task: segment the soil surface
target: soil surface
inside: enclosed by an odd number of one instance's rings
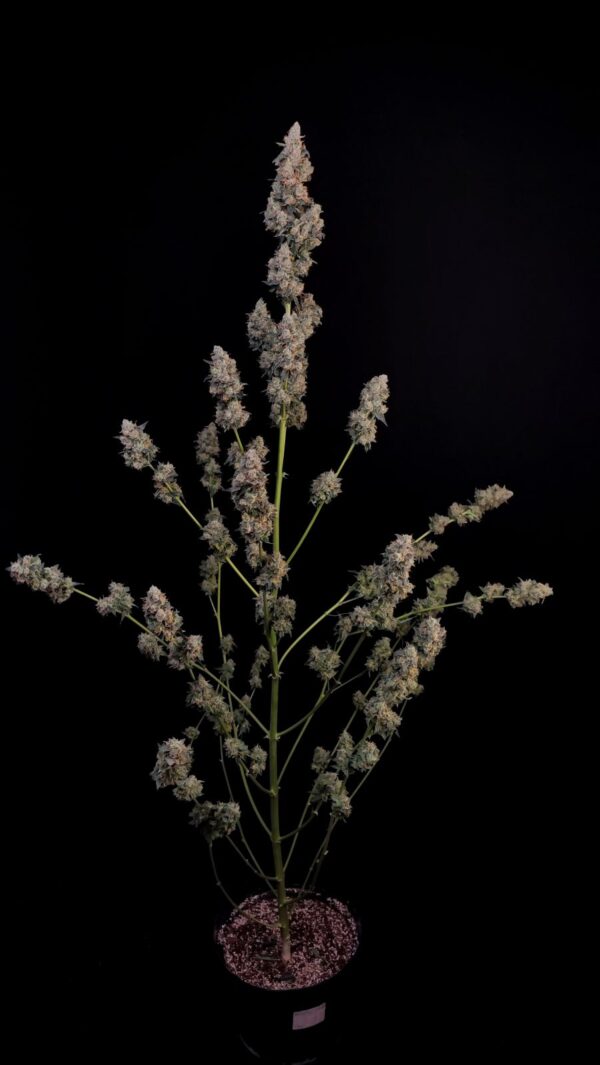
[[[270,893],[248,897],[242,905],[221,927],[216,936],[217,942],[222,948],[225,965],[233,974],[248,984],[272,990],[291,990],[309,987],[332,977],[348,963],[358,947],[359,936],[356,922],[347,906],[341,901],[331,898],[298,898],[293,905],[290,918],[291,947],[292,959],[286,966],[281,961],[279,948],[280,940],[279,929],[267,927],[262,922],[272,925],[277,923],[277,901]]]

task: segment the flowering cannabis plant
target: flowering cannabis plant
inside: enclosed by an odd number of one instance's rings
[[[315,510],[296,546],[284,558],[280,536],[286,433],[304,428],[307,367],[306,344],[321,321],[322,311],[305,287],[314,251],[323,242],[323,215],[306,188],[313,169],[297,122],[284,137],[263,219],[278,244],[266,271],[273,309],[261,298],[247,318],[247,339],[264,375],[272,425],[278,429],[276,468],[272,486],[266,471],[269,449],[263,437],[243,433],[250,418],[236,360],[217,345],[208,360],[208,388],[215,401],[214,420],[196,435],[196,456],[211,504],[201,522],[188,507],[172,463],[157,461],[158,449],[143,425],[124,419],[118,436],[126,466],[151,471],[156,499],[182,509],[199,529],[208,551],[200,566],[200,586],[209,602],[218,632],[221,663],[207,663],[201,635],[186,633],[182,617],[159,588],[152,585],[137,607],[129,587],[113,581],[104,597],[97,598],[36,555],[19,556],[8,569],[15,581],[45,592],[58,604],[77,594],[95,603],[98,613],[126,619],[137,627],[140,652],[189,676],[187,700],[193,719],[180,735],[161,742],[151,776],[158,788],[171,788],[176,799],[188,804],[190,822],[204,833],[218,886],[235,905],[216,873],[214,842],[223,838],[276,898],[282,963],[290,961],[290,910],[294,903],[286,887],[299,835],[323,808],[328,814],[326,832],[309,867],[294,878],[303,891],[314,888],[336,826],[350,816],[356,795],[398,731],[407,702],[422,693],[421,675],[432,669],[447,637],[439,616],[454,606],[475,617],[493,600],[504,599],[514,608],[539,603],[553,593],[549,585],[522,579],[511,587],[492,582],[449,602],[450,593],[459,580],[456,570],[446,565],[427,578],[424,598],[413,598],[413,568],[431,559],[448,525],[475,522],[510,499],[513,492],[497,484],[475,490],[472,502],[453,503],[444,514],[433,514],[423,535],[397,534],[375,562],[361,568],[342,595],[301,633],[294,635],[295,600],[281,591],[296,556],[321,512],[342,491],[341,471],[357,446],[370,450],[387,410],[388,380],[384,373],[366,382],[346,425],[351,443],[337,469],[324,470],[310,485],[309,504]],[[304,734],[333,692],[354,684],[350,717],[330,750],[316,745],[307,774],[306,804],[295,828],[281,822],[285,774]],[[235,683],[234,638],[222,630],[222,568],[229,567],[254,601],[258,641],[245,692]],[[280,695],[283,662],[302,645],[307,666],[322,681],[318,698],[302,717],[280,727]],[[205,796],[203,782],[193,771],[196,744],[203,759],[202,731],[208,728],[215,732],[224,781],[222,794]],[[266,871],[246,833],[253,818],[269,840],[270,866]],[[306,638],[330,618],[334,625],[328,641],[309,646]],[[228,496],[237,516],[237,544],[219,503]],[[359,655],[364,655],[362,670],[346,677]]]

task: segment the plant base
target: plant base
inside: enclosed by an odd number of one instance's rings
[[[272,920],[276,908],[270,895],[253,896],[216,928],[215,941],[220,950],[223,977],[233,1009],[238,1036],[250,1060],[281,1065],[304,1065],[318,1061],[333,1050],[353,1017],[351,1001],[356,982],[356,970],[361,927],[350,907],[339,901],[312,893],[297,902],[291,914],[292,962],[285,968],[279,960],[277,934],[251,920],[251,916]]]

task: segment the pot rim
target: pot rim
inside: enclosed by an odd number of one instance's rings
[[[355,951],[340,969],[316,983],[301,987],[291,988],[269,988],[250,983],[228,968],[224,959],[224,951],[218,940],[218,935],[233,913],[241,909],[249,900],[269,895],[268,891],[253,892],[245,896],[241,903],[236,908],[223,899],[220,908],[220,915],[215,918],[213,928],[213,946],[218,957],[221,969],[228,978],[251,993],[277,995],[279,999],[295,996],[306,996],[320,989],[324,989],[347,974],[350,968],[354,968],[362,952],[363,938],[363,923],[357,911],[356,905],[352,900],[331,892],[307,890],[303,893],[306,898],[317,899],[326,903],[330,901],[340,903],[346,907],[354,923],[358,942]],[[299,888],[289,887],[288,892],[300,891]]]

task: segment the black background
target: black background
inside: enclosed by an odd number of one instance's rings
[[[3,455],[2,558],[37,552],[100,596],[117,579],[141,597],[152,582],[165,591],[215,656],[214,624],[196,572],[203,549],[183,513],[154,501],[148,476],[124,468],[115,436],[124,417],[142,422],[179,473],[190,508],[201,517],[207,504],[193,459],[194,434],[213,417],[204,364],[217,342],[237,358],[254,416],[244,435],[262,432],[274,448],[260,374],[245,341],[245,317],[261,294],[273,243],[261,224],[279,140],[299,120],[315,169],[311,192],[324,211],[326,237],[306,284],[324,310],[324,322],[309,344],[308,423],[288,434],[281,548],[288,554],[310,516],[306,490],[315,474],[338,464],[347,448],[346,419],[368,377],[386,372],[392,388],[388,421],[371,452],[356,451],[344,472],[344,494],[326,510],[296,560],[287,591],[298,598],[298,631],[344,592],[349,570],[376,559],[396,532],[424,532],[428,516],[494,482],[511,487],[515,498],[477,525],[449,529],[423,575],[449,563],[461,572],[460,591],[528,576],[553,585],[555,596],[539,607],[517,610],[495,603],[478,619],[450,612],[447,645],[421,696],[408,707],[400,735],[335,840],[323,885],[353,898],[366,918],[365,984],[353,1046],[360,1055],[380,1045],[513,1050],[555,1036],[574,975],[569,957],[585,874],[580,855],[587,704],[575,693],[586,633],[577,599],[591,563],[598,264],[598,87],[595,60],[583,29],[515,44],[469,43],[414,37],[362,45],[205,46],[197,65],[147,61],[128,74],[101,63],[93,76],[30,65],[13,82],[6,110],[2,201]],[[205,1061],[229,1053],[227,1007],[216,989],[210,939],[216,898],[202,838],[186,824],[184,809],[149,780],[157,743],[186,725],[183,677],[140,657],[132,631],[78,600],[58,607],[4,576],[6,930],[15,940],[15,1007],[28,1018],[22,1031],[86,1053],[99,1045],[198,1052]],[[253,622],[242,585],[225,575],[224,625],[238,640],[240,691],[254,648]],[[285,678],[283,718],[308,708],[318,689],[298,652]],[[339,728],[347,717],[342,694],[328,711]],[[240,893],[252,886],[225,861]],[[313,642],[331,638],[325,623]],[[303,754],[318,741],[313,728]]]

